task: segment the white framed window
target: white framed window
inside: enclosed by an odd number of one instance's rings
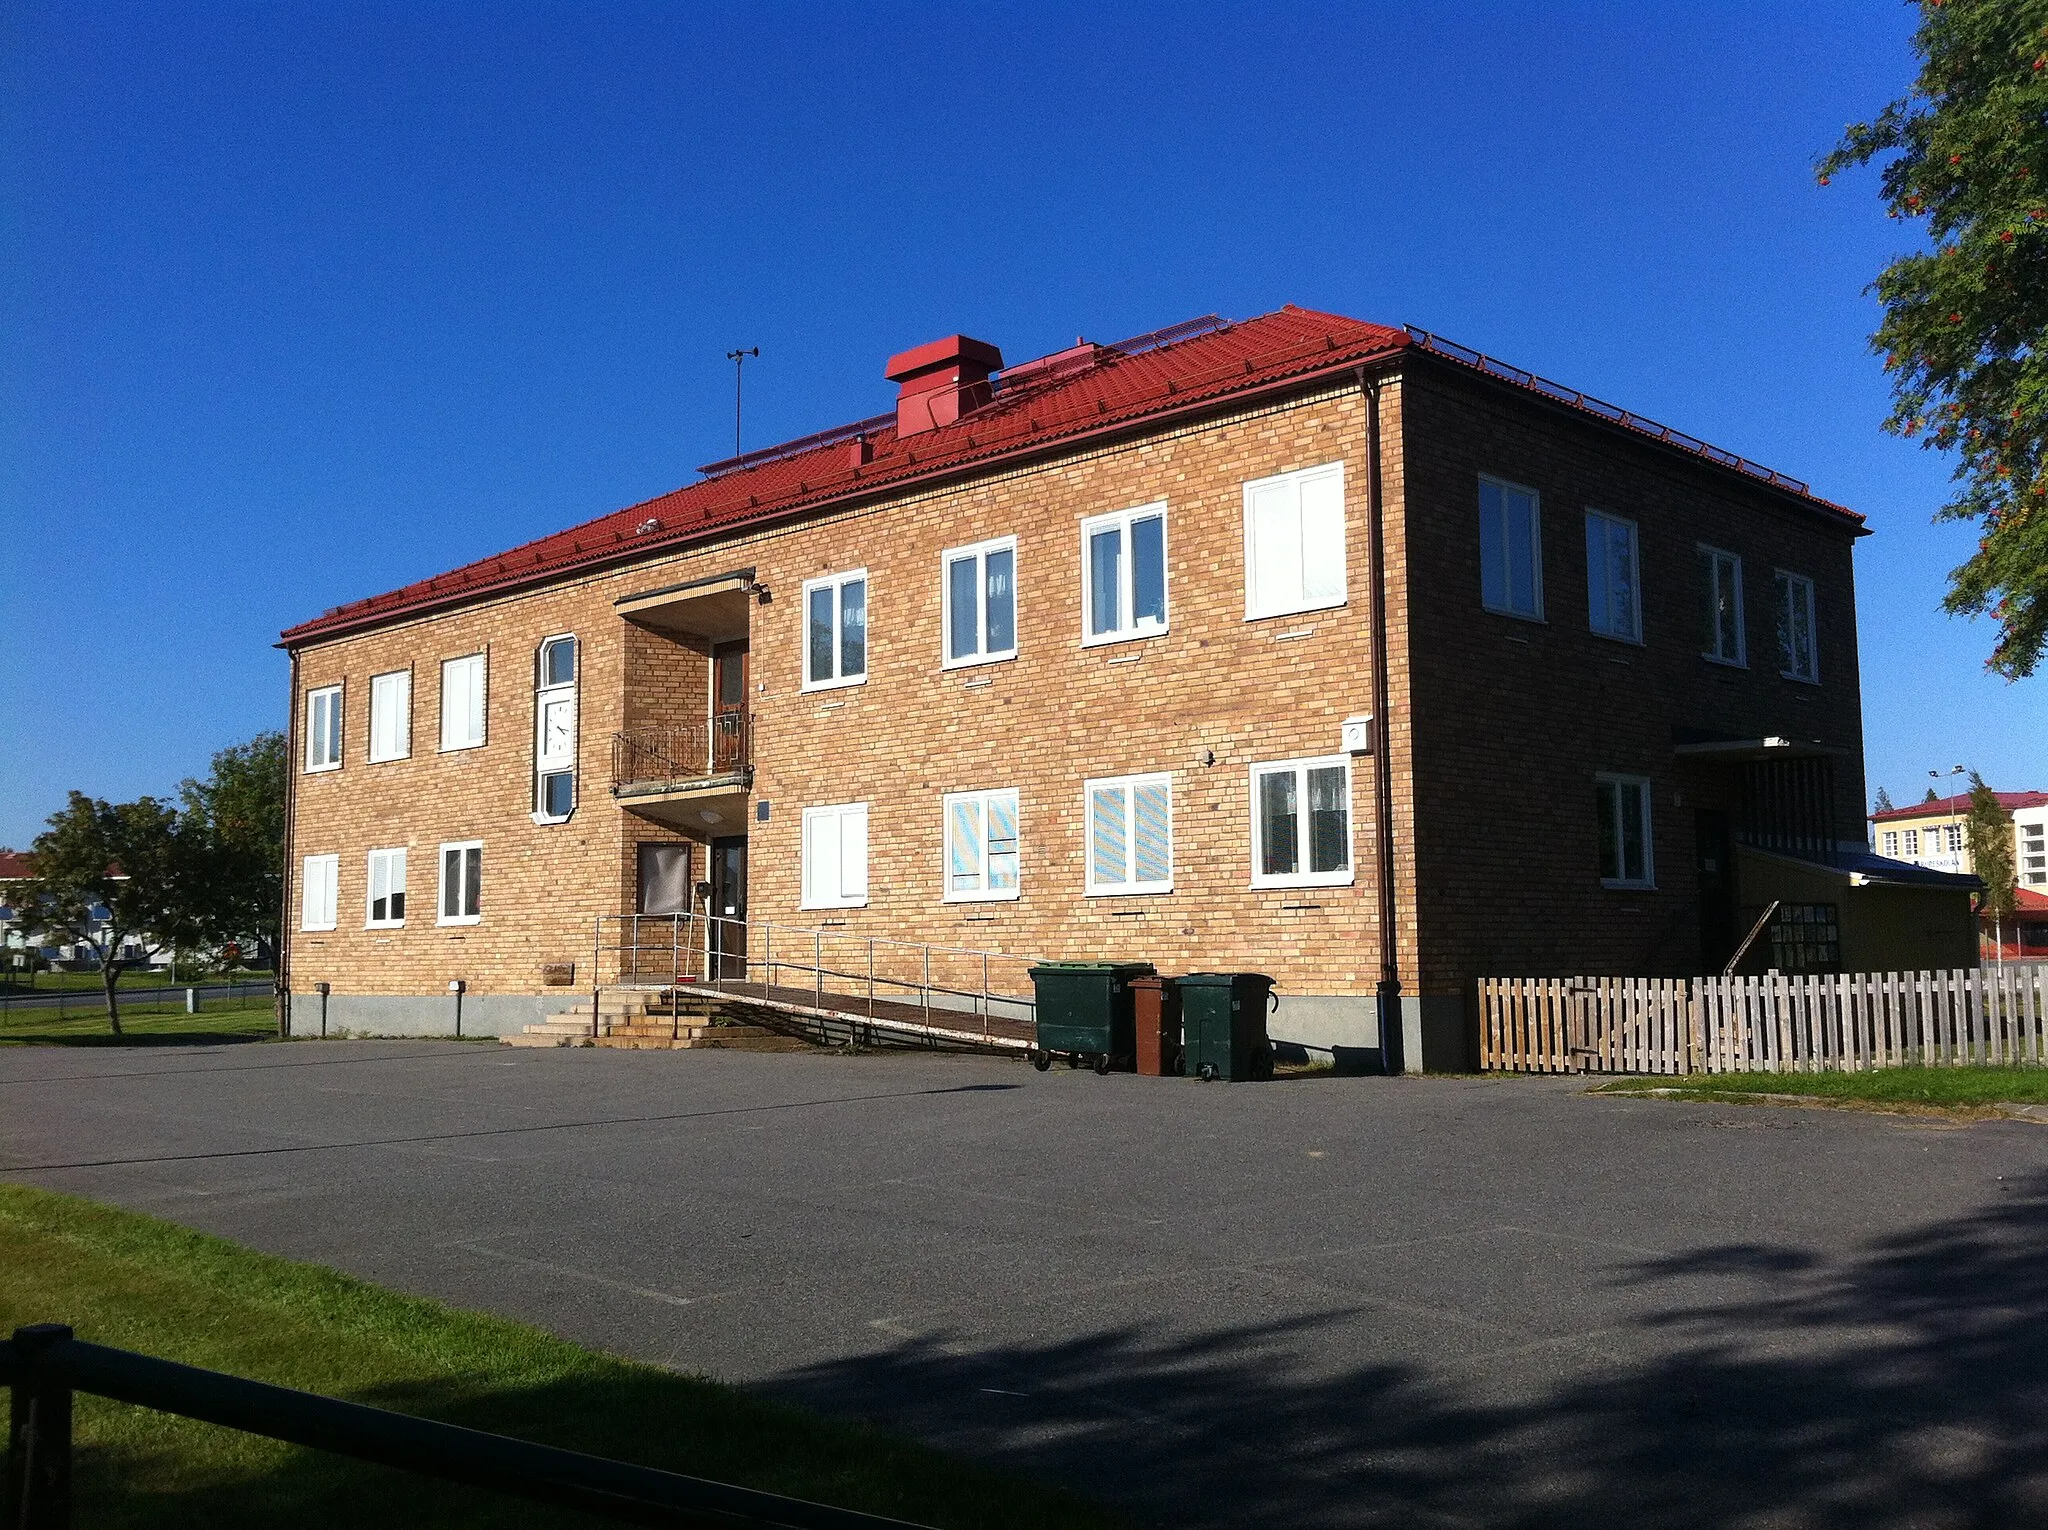
[[[868,806],[865,802],[805,808],[802,818],[802,906],[808,910],[865,906],[868,895]]]
[[[1343,464],[1338,462],[1247,482],[1243,485],[1247,620],[1342,606],[1346,601],[1345,514]]]
[[[1089,780],[1084,785],[1087,832],[1086,894],[1091,895],[1172,892],[1172,777],[1164,773]]]
[[[1904,851],[1907,856],[1918,857],[1920,853],[1920,831],[1916,829],[1906,829],[1904,833]]]
[[[533,822],[540,824],[565,822],[573,813],[576,805],[578,722],[578,643],[573,636],[563,635],[544,639],[535,653],[535,796]]]
[[[1596,803],[1598,815],[1599,872],[1604,886],[1619,888],[1649,888],[1654,886],[1651,811],[1651,782],[1645,777],[1603,774],[1596,776]]]
[[[338,769],[342,766],[343,688],[340,684],[308,691],[306,699],[305,740],[305,771],[309,773]]]
[[[368,758],[369,762],[384,762],[406,758],[410,752],[410,670],[400,670],[372,676],[370,683],[370,716]]]
[[[945,873],[944,902],[1013,900],[1020,895],[1020,852],[1018,818],[1018,793],[1014,788],[947,795],[943,798]]]
[[[440,868],[437,924],[442,925],[464,925],[480,923],[480,881],[482,841],[445,842],[438,847]]]
[[[1083,585],[1083,646],[1164,634],[1168,626],[1166,558],[1166,505],[1161,502],[1082,521],[1081,526]]]
[[[1882,835],[1882,853],[1887,857],[1896,857],[1899,849],[1899,835],[1897,831],[1885,831]]]
[[[2020,847],[2020,880],[2028,886],[2048,885],[2048,825],[2038,824],[2019,825]]]
[[[944,667],[964,667],[1016,656],[1016,538],[1007,536],[943,553],[942,609],[945,638]]]
[[[1962,848],[1963,832],[1960,826],[1951,825],[1944,829],[1946,852],[1953,854],[1960,853]]]
[[[1484,474],[1479,477],[1480,555],[1483,604],[1487,610],[1531,620],[1543,619],[1540,498],[1535,490]]]
[[[1777,631],[1782,676],[1811,683],[1818,683],[1818,672],[1814,585],[1811,579],[1780,569],[1775,572],[1778,601]]]
[[[1252,838],[1252,886],[1258,888],[1346,885],[1354,882],[1350,809],[1350,756],[1327,757],[1256,764],[1250,768]]]
[[[1637,528],[1634,522],[1602,512],[1588,510],[1585,515],[1590,629],[1597,634],[1632,642],[1641,642],[1641,619],[1638,580]]]
[[[487,682],[486,654],[476,653],[446,660],[441,665],[440,749],[450,751],[479,747],[486,742],[486,704]]]
[[[405,918],[407,851],[403,847],[371,850],[367,859],[367,895],[366,928],[386,928],[403,926]]]
[[[802,588],[805,627],[804,690],[818,690],[863,683],[867,675],[868,575],[864,568],[807,581]]]
[[[339,855],[334,854],[306,856],[302,863],[301,902],[301,931],[329,931],[337,928]]]
[[[1740,556],[1702,543],[1697,548],[1700,580],[1703,656],[1711,662],[1743,668],[1747,663]]]

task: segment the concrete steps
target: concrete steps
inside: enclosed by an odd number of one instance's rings
[[[591,1001],[582,1001],[540,1023],[526,1026],[519,1034],[500,1038],[503,1044],[524,1048],[594,1046],[631,1050],[711,1049],[781,1052],[810,1050],[811,1043],[780,1028],[758,1024],[758,1015],[742,1003],[694,995],[672,995],[658,992],[610,991],[601,996],[593,1029]]]

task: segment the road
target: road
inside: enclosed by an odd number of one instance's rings
[[[1030,1069],[990,1058],[529,1051],[440,1043],[305,1043],[134,1050],[17,1049],[0,1054],[0,1175],[114,1201],[403,1289],[525,1319],[586,1343],[862,1418],[1121,1504],[1142,1524],[1303,1526],[1956,1526],[2048,1523],[2048,1129],[2016,1121],[1967,1125],[1853,1113],[1586,1097],[1572,1080],[1307,1079],[1238,1087]]]

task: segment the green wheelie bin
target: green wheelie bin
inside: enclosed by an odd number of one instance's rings
[[[1054,1057],[1063,1055],[1072,1067],[1090,1064],[1103,1075],[1115,1067],[1132,1067],[1135,1054],[1134,1008],[1130,980],[1156,974],[1151,963],[1060,962],[1035,966],[1030,971],[1035,993],[1035,1043],[1029,1058],[1040,1072],[1049,1068]]]
[[[1248,1081],[1272,1078],[1274,1055],[1266,1030],[1266,1015],[1274,997],[1274,980],[1263,973],[1193,973],[1177,979],[1182,1003],[1184,1072],[1206,1080]]]

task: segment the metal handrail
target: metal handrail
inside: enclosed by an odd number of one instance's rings
[[[249,1433],[618,1521],[716,1530],[924,1530],[908,1523],[398,1413],[81,1341],[64,1325],[43,1324],[15,1329],[11,1341],[0,1341],[0,1381],[12,1386],[5,1523],[27,1530],[65,1530],[72,1517],[72,1394],[84,1392]]]
[[[969,1012],[979,1019],[983,1042],[1015,1045],[1016,1037],[997,1038],[989,1027],[998,1004],[1022,1018],[1036,1012],[1028,982],[1014,990],[999,990],[993,979],[998,962],[1033,966],[1044,959],[1033,955],[947,946],[817,927],[802,927],[695,912],[672,913],[599,916],[595,926],[591,1020],[593,1040],[601,1034],[602,991],[607,986],[644,988],[694,986],[721,989],[758,981],[766,998],[779,986],[795,989],[797,984],[777,982],[778,973],[801,974],[818,1010],[828,1010],[827,989],[864,1003],[869,1023],[896,1024],[877,1010],[883,989],[916,994],[924,1031],[933,1032],[934,997],[974,1001]],[[933,979],[933,958],[963,958],[980,970],[975,988]],[[891,974],[877,964],[878,951],[910,953],[918,974],[915,979]],[[830,943],[854,945],[865,958],[857,967],[826,959]],[[952,1015],[963,1012],[942,1003],[937,1008]],[[608,971],[617,979],[611,986],[604,982]]]

